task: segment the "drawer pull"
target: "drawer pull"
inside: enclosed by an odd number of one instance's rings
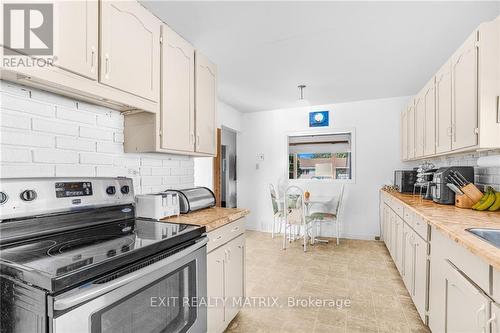
[[[230,231],[233,232],[234,232],[239,230],[239,226],[237,226]]]
[[[213,241],[217,241],[221,239],[222,239],[222,235],[220,235],[216,237]]]

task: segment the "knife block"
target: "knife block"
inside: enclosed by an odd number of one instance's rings
[[[473,203],[474,204],[480,201],[483,196],[483,194],[474,184],[470,183],[460,189],[464,192],[465,195],[470,198]]]
[[[471,209],[474,204],[473,200],[466,195],[464,194],[462,195],[455,195],[455,206],[459,208],[470,209]]]

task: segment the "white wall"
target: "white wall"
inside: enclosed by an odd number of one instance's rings
[[[409,97],[396,98],[364,101],[314,107],[313,110],[330,110],[330,127],[334,129],[355,129],[356,140],[355,145],[356,162],[355,183],[346,185],[346,192],[343,236],[351,238],[372,239],[379,234],[379,221],[378,217],[379,193],[381,186],[392,182],[394,169],[403,167],[400,158],[400,136],[399,132],[400,112],[408,102]],[[239,137],[239,159],[238,206],[250,209],[251,213],[247,220],[248,228],[269,231],[271,227],[272,211],[268,189],[269,182],[276,184],[285,171],[286,156],[285,137],[288,132],[308,130],[308,113],[312,109],[285,109],[243,114],[243,129]],[[314,182],[299,183],[305,190],[322,195],[336,194],[339,189],[338,184]],[[256,169],[257,154],[264,154],[264,161],[259,163],[259,170]],[[323,235],[333,235],[331,226],[322,231]]]
[[[0,177],[88,177],[103,176],[107,177],[124,176],[133,178],[135,193],[146,193],[162,191],[168,188],[177,188],[192,187],[194,183],[194,166],[192,157],[163,154],[127,154],[123,152],[123,135],[124,117],[120,112],[19,85],[0,80]]]
[[[243,114],[231,106],[219,101],[217,107],[217,116],[216,123],[218,128],[224,126],[237,132],[241,132],[243,124],[242,120]],[[199,158],[194,158],[194,182],[195,186],[204,186],[213,189],[213,158],[201,157]]]

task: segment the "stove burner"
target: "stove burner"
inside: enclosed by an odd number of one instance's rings
[[[106,255],[109,257],[116,255],[117,249],[130,248],[135,241],[134,236],[119,237],[107,235],[87,237],[72,240],[59,244],[54,245],[47,250],[47,256],[60,256],[61,254],[65,254],[69,252],[74,251],[81,247],[85,248],[84,252],[86,256],[100,255],[101,254]],[[114,251],[113,255],[109,254]],[[70,254],[74,256],[74,253]]]

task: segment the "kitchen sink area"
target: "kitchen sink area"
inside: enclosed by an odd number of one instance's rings
[[[469,228],[471,229],[467,229],[467,231],[480,238],[494,246],[498,248],[500,248],[500,229],[478,228]]]

